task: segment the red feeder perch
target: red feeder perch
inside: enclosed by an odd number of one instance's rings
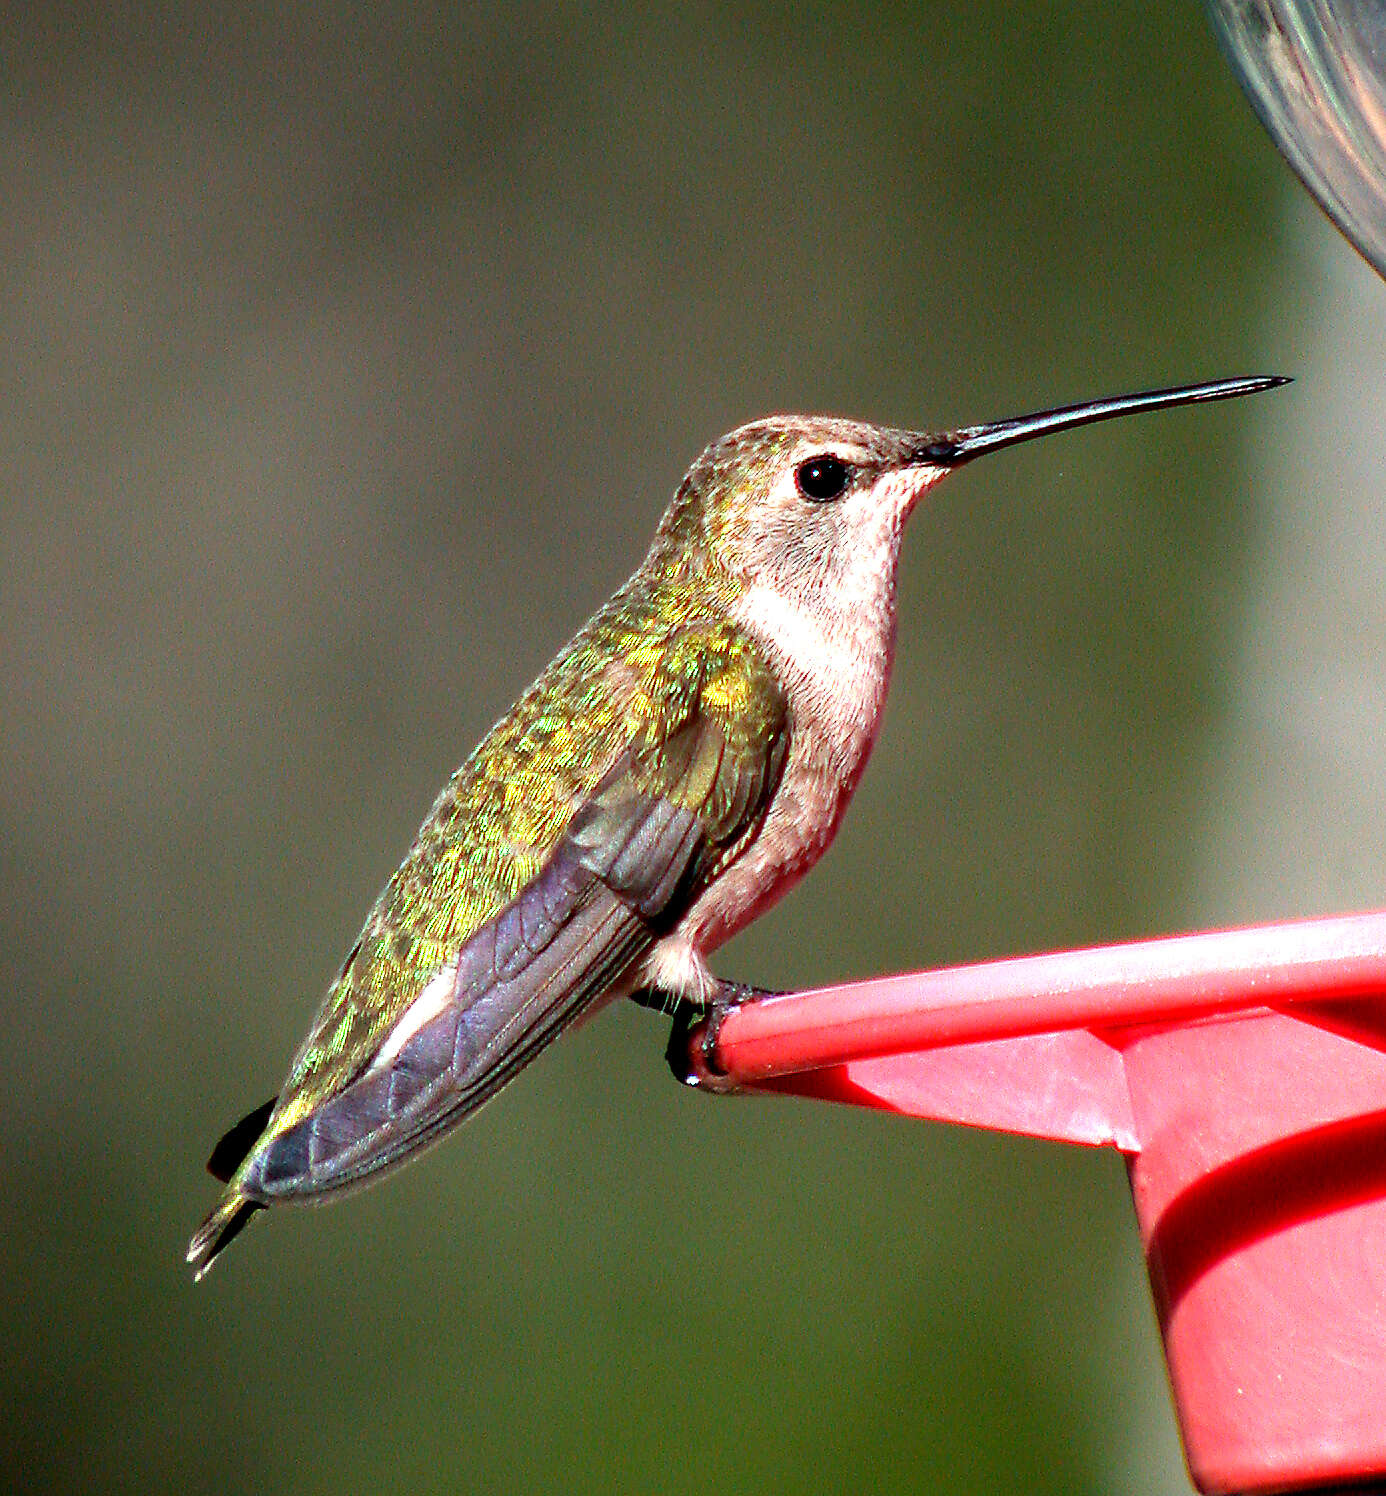
[[[870,981],[751,1002],[729,1013],[717,1036],[718,1083],[788,1092],[1074,1143],[1115,1146],[1124,1152],[1193,1482],[1205,1493],[1277,1492],[1386,1480],[1386,1008],[1386,911],[1023,958]]]

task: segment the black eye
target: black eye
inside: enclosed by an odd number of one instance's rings
[[[795,478],[798,489],[805,498],[815,502],[824,502],[838,498],[846,489],[851,479],[852,471],[848,465],[830,453],[808,459],[796,469]]]

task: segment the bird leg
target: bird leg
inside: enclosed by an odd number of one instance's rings
[[[744,1003],[778,995],[771,991],[745,984],[719,981],[710,997],[702,1003],[655,987],[642,988],[631,994],[632,1000],[641,1006],[673,1018],[665,1058],[676,1080],[693,1088],[716,1094],[732,1094],[740,1088],[728,1082],[716,1059],[716,1043],[721,1026],[730,1012]],[[704,1028],[695,1052],[690,1052],[691,1035],[700,1024]]]

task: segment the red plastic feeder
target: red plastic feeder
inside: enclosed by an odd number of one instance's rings
[[[1116,1146],[1125,1155],[1190,1471],[1199,1490],[1210,1493],[1272,1492],[1386,1481],[1386,910],[1025,958],[870,981],[751,1002],[728,1014],[718,1034],[716,1084],[789,1092],[1079,1144]]]

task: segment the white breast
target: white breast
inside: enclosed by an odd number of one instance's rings
[[[886,692],[895,624],[893,587],[889,597],[816,599],[811,605],[764,587],[751,587],[733,610],[738,621],[772,653],[778,674],[787,687],[797,734],[821,741],[820,747],[847,761],[859,754],[874,735]]]
[[[735,604],[732,616],[764,646],[788,692],[791,724],[790,750],[780,785],[757,839],[696,903],[670,940],[669,961],[675,944],[696,953],[714,949],[779,898],[809,870],[830,844],[877,735],[888,686],[894,644],[898,525],[885,524],[863,544],[855,563],[832,591],[802,598],[765,586],[751,586]]]

